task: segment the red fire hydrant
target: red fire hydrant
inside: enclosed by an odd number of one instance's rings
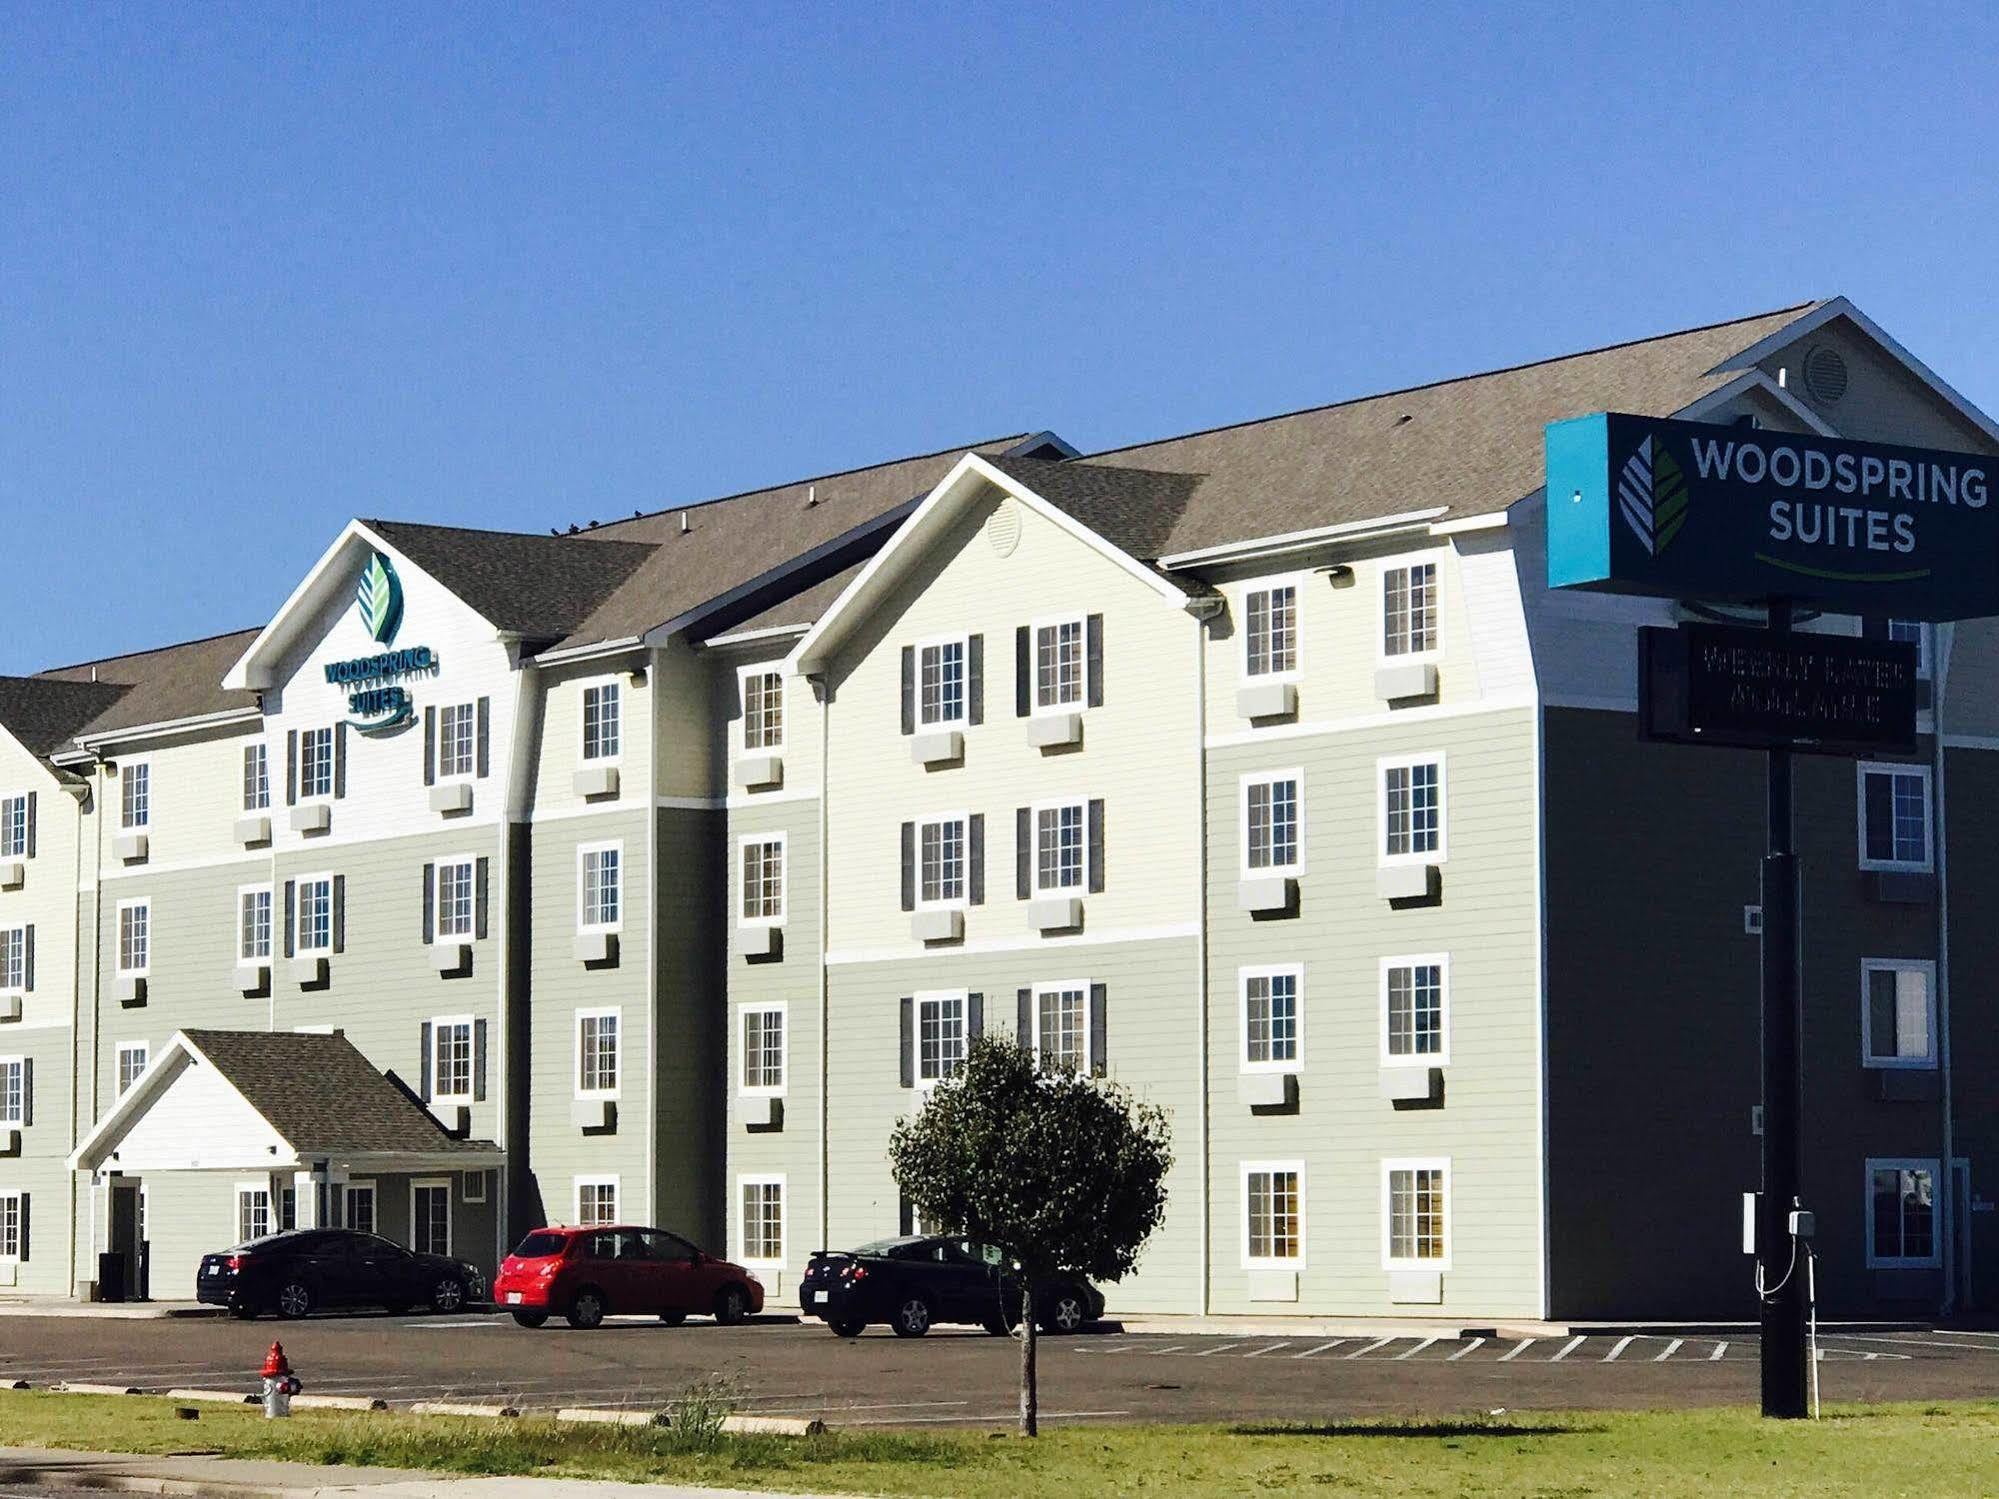
[[[302,1385],[291,1369],[281,1343],[274,1340],[261,1369],[263,1411],[266,1418],[289,1417],[291,1397],[302,1391]]]

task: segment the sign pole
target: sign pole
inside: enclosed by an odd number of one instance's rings
[[[1799,1207],[1801,1169],[1802,1021],[1798,979],[1797,872],[1792,829],[1792,751],[1776,746],[1768,751],[1767,850],[1762,866],[1761,1027],[1763,1121],[1761,1181],[1757,1226],[1757,1271],[1760,1300],[1761,1409],[1765,1418],[1796,1419],[1806,1417],[1808,1364],[1805,1248],[1792,1234],[1789,1215]],[[1792,605],[1782,599],[1769,603],[1769,631],[1779,636],[1791,633]]]

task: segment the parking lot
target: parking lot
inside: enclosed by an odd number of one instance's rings
[[[220,1320],[126,1321],[0,1319],[0,1379],[44,1387],[67,1381],[143,1387],[250,1389],[269,1342],[281,1338],[309,1393],[377,1397],[399,1406],[432,1399],[492,1402],[525,1408],[662,1406],[700,1379],[727,1380],[744,1411],[815,1416],[845,1426],[995,1425],[1011,1419],[1017,1355],[1011,1341],[949,1328],[909,1341],[876,1330],[847,1342],[817,1326],[770,1320],[727,1329],[700,1321],[671,1329],[649,1320],[614,1320],[595,1332],[520,1329],[505,1317],[475,1314],[453,1318],[359,1317],[245,1324]],[[1586,1334],[1545,1338],[1184,1336],[1103,1331],[1042,1342],[1042,1402],[1051,1421],[1311,1420],[1359,1414],[1454,1414],[1472,1410],[1750,1403],[1758,1390],[1754,1336]],[[1999,1397],[1999,1333],[1881,1330],[1824,1335],[1820,1371],[1826,1401]]]

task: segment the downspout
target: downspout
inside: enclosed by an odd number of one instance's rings
[[[1196,783],[1201,803],[1196,819],[1198,846],[1195,872],[1197,923],[1197,1104],[1200,1139],[1199,1206],[1199,1315],[1209,1315],[1212,1303],[1211,1136],[1209,1091],[1213,1083],[1211,1062],[1209,949],[1207,937],[1210,915],[1208,893],[1208,766],[1206,752],[1206,615],[1194,615],[1195,694],[1194,719]]]
[[[1931,676],[1932,698],[1932,772],[1934,788],[1933,831],[1937,885],[1936,919],[1937,1059],[1940,1081],[1942,1156],[1937,1194],[1944,1284],[1941,1315],[1949,1316],[1957,1306],[1957,1239],[1954,1158],[1954,1125],[1951,1056],[1950,986],[1944,734],[1942,709],[1943,665],[1943,628],[1933,625]]]
[[[84,859],[83,834],[86,805],[95,807],[94,780],[75,798],[78,814],[73,849],[71,886],[73,951],[71,985],[72,1002],[70,1090],[70,1151],[74,1152],[82,1140],[82,1091],[76,1084],[81,1075],[82,1053],[80,1033],[82,1023],[84,934],[81,918]],[[68,1293],[73,1298],[77,1284],[77,1247],[75,1233],[77,1218],[77,1173],[69,1172],[69,1230],[67,1237]],[[94,1016],[98,942],[101,929],[101,892],[94,868],[92,881],[91,974],[92,1012]],[[85,1193],[93,1252],[95,1240],[95,1188],[86,1186]],[[94,1169],[87,1180],[94,1181]],[[90,1122],[95,1123],[94,1107]]]
[[[819,1025],[818,1131],[820,1232],[819,1247],[830,1245],[830,1157],[828,1140],[830,1059],[829,1046],[830,971],[827,959],[829,939],[829,902],[828,795],[830,779],[830,713],[832,690],[829,677],[809,678],[820,695],[821,753],[818,828],[818,975],[820,1006]]]

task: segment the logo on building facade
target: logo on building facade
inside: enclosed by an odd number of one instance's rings
[[[414,720],[414,703],[408,687],[399,679],[436,673],[438,659],[429,645],[388,650],[378,654],[327,663],[323,669],[327,683],[348,688],[348,706],[356,728],[375,735],[402,727]],[[356,586],[356,611],[371,639],[385,645],[393,641],[403,618],[403,590],[395,568],[383,554],[375,551],[362,571]]]
[[[401,623],[403,597],[400,581],[392,565],[383,554],[375,552],[363,570],[357,585],[356,600],[359,614],[364,627],[375,641],[386,644],[392,641]]]
[[[1627,525],[1651,557],[1663,553],[1680,531],[1687,517],[1688,496],[1684,472],[1664,446],[1648,436],[1625,463],[1618,484],[1619,509]]]

